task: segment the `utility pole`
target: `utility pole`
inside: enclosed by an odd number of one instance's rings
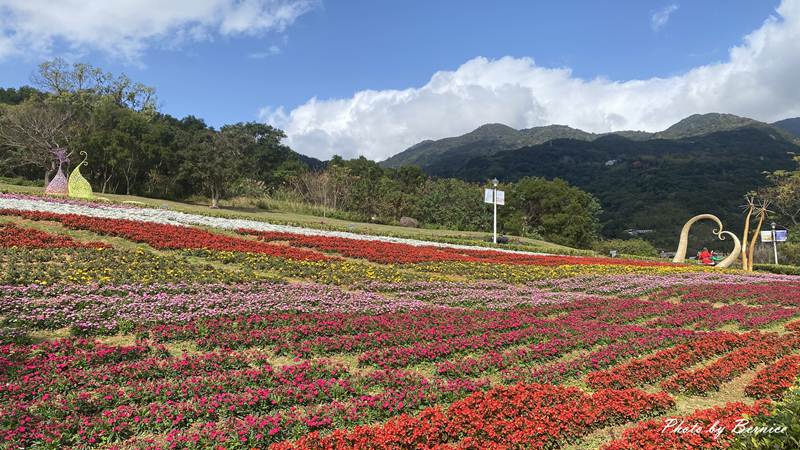
[[[493,243],[496,244],[497,242],[497,187],[499,182],[496,177],[492,180],[493,188]]]
[[[774,260],[776,265],[778,265],[777,241],[776,238],[776,228],[777,224],[774,222],[771,223],[772,233],[772,239],[774,254]]]

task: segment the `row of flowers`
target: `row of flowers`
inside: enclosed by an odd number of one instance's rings
[[[645,358],[637,359],[618,365],[606,370],[591,372],[585,378],[586,383],[594,389],[609,388],[619,389],[634,387],[652,383],[674,373],[678,370],[688,367],[712,357],[728,352],[747,343],[752,340],[753,334],[747,335],[725,332],[711,332],[697,339],[665,349]]]
[[[307,235],[281,232],[271,232],[242,229],[238,232],[255,236],[264,241],[283,241],[300,248],[312,248],[324,251],[337,253],[352,258],[366,259],[370,261],[387,264],[400,264],[451,261],[547,266],[599,264],[607,265],[652,266],[670,266],[674,264],[653,261],[605,258],[597,257],[582,257],[527,254],[478,249],[425,246],[418,246],[401,243],[373,241],[340,237]]]
[[[548,266],[540,265],[498,264],[484,262],[449,261],[394,265],[379,265],[357,260],[333,261],[303,261],[271,257],[262,254],[200,250],[192,250],[191,254],[208,259],[241,266],[251,270],[275,272],[285,277],[300,278],[323,283],[361,286],[378,282],[405,283],[412,281],[441,281],[452,280],[453,276],[473,280],[495,280],[516,285],[521,285],[541,280],[549,280],[582,276],[639,275],[655,274],[659,276],[709,272],[707,268],[698,265],[645,267],[641,266],[593,264],[579,264]],[[563,262],[574,262],[570,259]]]
[[[253,272],[265,272],[274,273],[284,278],[309,280],[320,283],[347,286],[356,286],[366,283],[376,281],[398,283],[419,280],[426,280],[430,281],[446,279],[441,276],[403,270],[393,265],[380,265],[354,260],[343,260],[331,259],[323,261],[314,261],[277,258],[265,254],[204,250],[185,250],[185,254],[240,267]]]
[[[316,448],[321,449],[382,449],[405,448],[436,448],[447,443],[463,448],[554,448],[603,426],[637,420],[660,413],[672,407],[675,402],[664,393],[652,394],[637,390],[602,390],[589,395],[576,388],[537,384],[520,384],[508,387],[498,387],[486,392],[476,393],[445,408],[432,407],[415,416],[402,415],[378,426],[358,427],[351,430],[337,430],[326,436],[313,433],[296,441],[273,445],[271,449],[282,450]],[[224,443],[207,439],[208,443]],[[248,440],[248,444],[261,444]],[[188,442],[185,436],[181,443]]]
[[[376,315],[337,315],[325,314],[317,315],[317,324],[309,324],[305,316],[298,316],[297,320],[282,326],[263,326],[258,320],[252,321],[248,317],[246,325],[231,330],[231,322],[223,320],[201,324],[214,332],[204,333],[204,337],[196,339],[197,344],[204,348],[224,347],[241,348],[270,345],[279,353],[291,355],[306,356],[356,351],[368,351],[362,356],[364,362],[388,359],[387,353],[395,354],[396,359],[385,363],[396,368],[400,363],[402,353],[405,364],[424,357],[432,358],[470,347],[468,343],[474,340],[483,342],[515,338],[519,340],[536,338],[551,323],[536,316],[536,310],[522,309],[507,311],[485,311],[446,309],[424,309],[419,311]]]
[[[711,364],[695,370],[680,370],[672,377],[660,383],[663,389],[673,392],[686,392],[694,394],[702,394],[718,390],[723,383],[731,380],[738,375],[760,364],[771,362],[791,352],[800,347],[800,337],[794,335],[780,336],[773,333],[757,334],[752,342],[716,360]]]
[[[692,297],[698,300],[713,299],[712,302],[727,302],[740,297],[741,292],[756,291],[763,292],[768,299],[773,293],[768,289],[772,286],[778,286],[781,290],[776,295],[791,294],[791,287],[798,283],[797,277],[764,273],[734,273],[715,271],[699,271],[683,273],[675,275],[659,274],[654,270],[649,273],[610,275],[595,274],[583,275],[566,278],[551,278],[530,283],[530,286],[562,292],[580,292],[595,295],[626,297],[637,297],[665,291],[659,298],[667,298],[690,293],[699,294]],[[797,302],[785,304],[787,306],[796,306]]]
[[[685,449],[704,449],[727,448],[742,432],[741,427],[745,426],[740,420],[762,414],[768,414],[770,410],[770,401],[757,401],[754,405],[748,405],[740,402],[728,403],[723,406],[699,410],[687,416],[648,420],[624,430],[621,437],[603,446],[601,450]]]
[[[304,235],[291,233],[258,231],[242,229],[240,233],[256,236],[261,240],[269,242],[280,241],[289,242],[293,247],[304,248],[312,248],[327,252],[333,252],[351,258],[366,259],[370,261],[385,264],[401,264],[431,261],[449,261],[453,260],[470,261],[477,261],[477,258],[471,258],[462,256],[450,249],[440,247],[424,246],[415,246],[397,243],[324,236]]]
[[[749,396],[755,398],[770,398],[776,400],[782,397],[785,392],[794,385],[800,373],[800,356],[796,355],[791,355],[782,358],[775,362],[766,366],[757,373],[754,378],[745,388],[745,393]]]
[[[575,378],[579,378],[588,372],[606,368],[630,358],[642,356],[655,350],[684,342],[695,337],[696,333],[688,330],[650,329],[640,328],[637,332],[634,327],[630,331],[634,337],[623,339],[614,339],[611,343],[591,352],[585,353],[570,359],[545,365],[515,365],[499,372],[503,381],[509,384],[521,382],[543,382],[559,384]]]
[[[758,306],[749,306],[738,304],[716,306],[707,302],[690,302],[677,304],[668,302],[655,302],[663,304],[668,312],[650,322],[650,326],[665,327],[685,327],[691,325],[697,328],[714,329],[727,324],[735,324],[743,328],[749,329],[762,327],[777,322],[784,321],[798,315],[800,309],[796,307],[788,308],[770,305]]]
[[[133,283],[144,284],[173,282],[177,280],[196,283],[217,282],[241,282],[246,280],[275,279],[276,276],[251,270],[232,270],[198,262],[183,255],[153,253],[142,249],[132,250],[80,248],[31,249],[30,248],[0,248],[0,285],[14,285],[21,286],[62,284],[101,285]]]
[[[569,264],[569,260],[565,260],[563,264],[553,266],[531,265],[500,264],[452,261],[409,264],[406,267],[423,273],[460,276],[472,279],[499,280],[516,284],[525,284],[533,281],[573,277],[587,275],[629,275],[644,274],[673,275],[691,272],[698,272],[709,271],[706,267],[698,265],[668,266],[658,266],[612,265],[600,263],[590,264]]]
[[[31,220],[57,221],[67,228],[85,230],[101,234],[122,237],[135,242],[145,243],[157,249],[210,249],[218,251],[228,251],[260,253],[283,258],[313,261],[322,261],[329,258],[318,252],[271,244],[209,232],[199,228],[122,219],[99,218],[74,214],[62,214],[47,212],[0,209],[0,214],[18,216]]]
[[[83,242],[77,241],[68,236],[52,234],[47,232],[31,228],[24,228],[11,223],[0,223],[0,248],[11,248],[15,247],[20,248],[109,248],[109,245],[101,242]]]
[[[682,286],[664,290],[658,295],[665,298],[672,297],[678,297],[683,301],[701,301],[731,303],[745,302],[749,304],[768,305],[800,306],[800,282],[796,278],[782,282],[755,283],[740,285],[725,283],[716,283],[690,287]]]

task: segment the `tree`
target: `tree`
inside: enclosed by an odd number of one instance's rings
[[[239,129],[224,127],[218,132],[210,130],[200,135],[198,140],[186,150],[185,159],[180,170],[182,177],[209,195],[211,202],[210,208],[217,208],[219,200],[227,195],[232,184],[243,175],[242,157],[243,150],[248,144],[248,136]]]
[[[428,179],[422,185],[417,196],[415,218],[425,223],[437,224],[451,229],[466,230],[490,230],[492,217],[488,208],[483,202],[482,190],[479,186],[456,179]]]
[[[511,215],[516,213],[522,214],[525,224],[546,239],[559,244],[586,248],[591,246],[598,236],[601,209],[597,200],[590,194],[570,185],[565,181],[557,178],[551,181],[536,177],[524,177],[511,187],[511,192],[505,197],[508,199],[505,213]]]
[[[37,98],[26,101],[18,105],[0,105],[0,145],[6,146],[9,150],[3,159],[3,164],[12,167],[32,166],[44,171],[45,187],[58,168],[57,162],[53,157],[51,151],[57,148],[69,148],[69,144],[74,135],[74,111],[65,106],[41,100]]]
[[[30,98],[42,94],[39,91],[29,86],[23,86],[17,89],[11,88],[0,88],[0,104],[5,104],[16,105],[22,103]]]
[[[767,176],[771,183],[762,191],[762,195],[771,201],[771,206],[780,214],[781,218],[790,222],[792,226],[796,227],[800,226],[800,155],[794,158],[798,165],[797,169],[793,171],[789,171],[783,170],[774,172]]]
[[[350,190],[353,182],[353,178],[350,174],[349,169],[340,165],[333,165],[322,171],[318,171],[306,172],[296,178],[295,183],[295,189],[305,201],[323,209],[323,215],[327,209],[335,210],[339,209],[343,205],[350,194]]]
[[[152,116],[119,105],[109,97],[103,97],[97,101],[88,118],[84,131],[75,145],[85,150],[92,156],[94,162],[91,167],[91,176],[101,188],[101,192],[123,192],[130,195],[140,174],[142,165],[146,159],[145,150],[148,146],[148,131]],[[122,183],[124,190],[116,189]]]
[[[304,172],[307,168],[288,147],[280,143],[286,136],[283,131],[262,123],[252,122],[244,122],[226,126],[226,130],[234,130],[246,137],[247,144],[242,150],[242,156],[246,161],[246,167],[250,170],[246,177],[262,182],[266,185],[272,187],[285,182],[290,178]]]
[[[70,64],[59,57],[40,64],[37,71],[32,77],[32,82],[41,89],[57,97],[67,98],[71,97],[73,101],[78,97],[85,95],[91,96],[107,96],[113,99],[118,105],[127,107],[136,111],[155,111],[157,104],[155,89],[138,82],[134,82],[124,74],[116,76],[97,67],[83,63],[76,63]]]
[[[340,166],[347,169],[352,179],[352,181],[346,201],[346,209],[356,213],[366,218],[379,215],[380,204],[383,192],[381,182],[384,177],[384,169],[375,162],[367,159],[362,156],[358,158],[345,161],[338,160],[331,161],[330,167]]]

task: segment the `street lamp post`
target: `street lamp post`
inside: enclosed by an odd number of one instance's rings
[[[775,264],[778,265],[777,241],[776,238],[776,228],[777,224],[774,222],[771,223],[772,235],[772,241],[773,245],[774,255]]]
[[[496,244],[497,242],[497,187],[499,182],[496,177],[492,180],[493,188],[493,243]]]

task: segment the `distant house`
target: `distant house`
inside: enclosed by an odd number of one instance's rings
[[[645,234],[651,233],[655,230],[649,229],[632,229],[634,228],[625,230],[626,233],[632,236],[637,236]]]

